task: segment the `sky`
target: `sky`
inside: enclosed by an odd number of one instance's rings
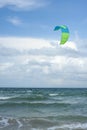
[[[87,24],[87,0],[4,0],[0,0],[0,87],[57,87],[61,87],[59,88],[70,87],[76,88],[79,87],[87,87],[87,28],[86,30]],[[61,31],[54,32],[53,30],[56,25],[67,25],[69,29],[70,33],[70,37],[66,44],[60,46]]]

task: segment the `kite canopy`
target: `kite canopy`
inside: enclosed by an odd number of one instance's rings
[[[67,41],[69,37],[69,31],[67,27],[68,26],[62,25],[60,26],[56,26],[54,29],[54,31],[59,31],[57,30],[61,29],[61,33],[62,32],[60,44],[65,44]]]

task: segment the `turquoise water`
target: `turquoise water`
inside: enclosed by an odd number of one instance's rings
[[[74,89],[64,88],[66,89],[60,88],[14,88],[0,88],[0,129],[3,130],[87,130],[87,89],[83,88],[84,89]]]

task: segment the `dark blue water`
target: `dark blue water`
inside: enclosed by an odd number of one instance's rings
[[[14,129],[15,130],[19,129],[24,130],[70,130],[87,130],[87,89],[85,88],[81,89],[79,88],[75,89],[63,88],[0,88],[0,128],[4,130],[6,129],[10,130]]]

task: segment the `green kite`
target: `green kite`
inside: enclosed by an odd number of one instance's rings
[[[54,29],[54,31],[59,31],[57,30],[61,29],[61,33],[62,32],[60,44],[65,44],[67,41],[69,37],[69,30],[67,26],[63,25],[59,26],[56,26]]]

